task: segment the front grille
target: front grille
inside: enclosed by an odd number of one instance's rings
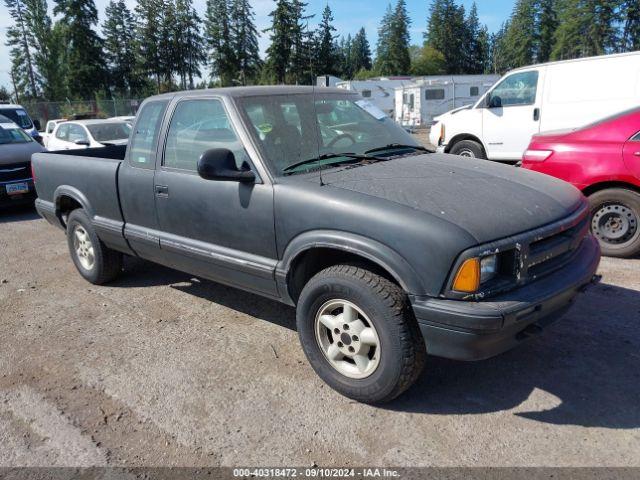
[[[30,163],[28,162],[23,162],[21,163],[17,163],[6,165],[0,165],[0,183],[10,182],[10,181],[27,179],[31,178]]]
[[[520,251],[520,283],[527,283],[540,277],[551,273],[561,268],[571,260],[575,252],[588,232],[589,228],[589,209],[585,208],[564,220],[547,227],[543,227],[538,235],[534,235],[533,240],[527,244],[522,244]]]

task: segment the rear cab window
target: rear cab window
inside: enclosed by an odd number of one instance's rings
[[[140,168],[155,169],[157,139],[159,134],[161,124],[168,101],[154,101],[146,103],[138,113],[133,132],[131,136],[129,152],[129,162],[131,166]]]

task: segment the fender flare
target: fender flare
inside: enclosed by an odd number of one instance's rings
[[[357,234],[342,231],[320,230],[304,232],[291,240],[285,249],[281,260],[276,267],[276,279],[283,298],[293,304],[289,291],[288,280],[292,265],[300,255],[314,248],[329,248],[354,254],[362,257],[376,264],[389,273],[408,294],[417,294],[424,291],[422,283],[412,266],[397,252],[388,246],[377,241]]]
[[[53,195],[56,216],[57,216],[63,225],[61,212],[60,202],[62,197],[65,196],[69,197],[78,202],[86,212],[89,218],[93,219],[95,215],[86,196],[78,189],[74,187],[66,185],[62,185],[57,187]]]

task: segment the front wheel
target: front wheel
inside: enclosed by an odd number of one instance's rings
[[[487,158],[482,145],[477,142],[470,140],[463,140],[454,144],[450,149],[449,153],[465,157],[469,157],[483,159]]]
[[[394,283],[364,268],[353,265],[337,265],[326,269],[314,276],[303,289],[297,307],[297,326],[303,349],[313,369],[331,387],[347,397],[366,403],[382,403],[392,400],[411,386],[418,377],[424,365],[426,354],[425,345],[416,321],[409,307],[404,292]]]
[[[640,194],[630,190],[619,188],[612,188],[599,191],[589,196],[589,200],[592,214],[591,231],[598,240],[601,246],[602,253],[607,256],[627,258],[640,253]]]

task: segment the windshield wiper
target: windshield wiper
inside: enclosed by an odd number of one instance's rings
[[[389,159],[385,158],[363,154],[357,154],[350,152],[345,152],[341,153],[331,153],[323,154],[317,157],[297,162],[288,166],[283,169],[283,172],[290,172],[296,168],[307,164],[333,158],[346,157],[351,161],[356,160],[360,161],[362,160],[385,161]],[[344,162],[335,162],[328,165],[337,165],[341,163],[347,163],[343,161]]]
[[[433,153],[432,151],[422,146],[416,145],[404,144],[396,143],[392,143],[381,147],[372,148],[364,152],[365,154],[392,149],[397,148],[411,148],[415,150],[424,151],[424,152]]]

